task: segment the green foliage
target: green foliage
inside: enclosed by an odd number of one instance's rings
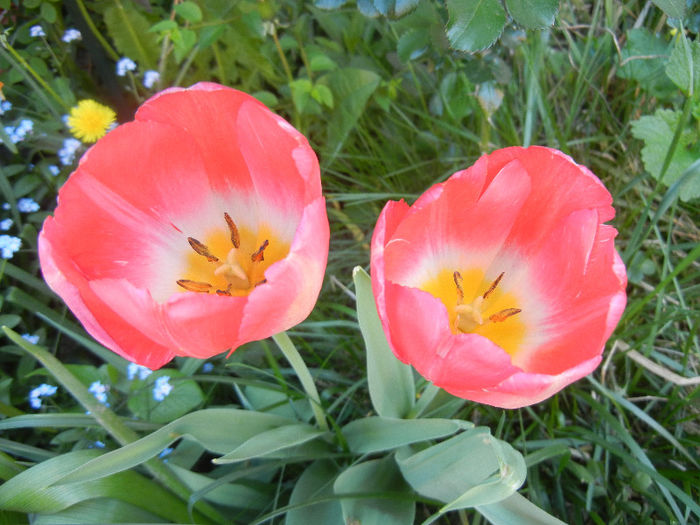
[[[155,35],[149,32],[150,24],[145,16],[128,0],[118,0],[104,11],[104,22],[115,45],[122,55],[133,59],[145,69],[155,69],[158,60],[159,48]]]
[[[447,36],[452,46],[456,49],[464,51],[478,51],[490,47],[502,33],[506,20],[506,14],[500,0],[449,0],[447,4],[450,16],[447,28]]]

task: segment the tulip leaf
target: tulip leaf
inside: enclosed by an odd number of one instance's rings
[[[94,450],[81,450],[64,454],[40,463],[18,474],[0,486],[0,508],[28,513],[55,513],[81,502],[97,498],[114,498],[153,512],[174,522],[187,522],[191,520],[185,504],[158,485],[133,471],[123,472],[110,477],[67,485],[56,485],[67,471],[71,471],[87,461],[100,457],[101,452]]]
[[[387,456],[383,458],[364,462],[350,467],[340,474],[334,484],[334,490],[336,494],[369,492],[370,487],[373,492],[383,492],[387,491],[410,494],[410,490],[403,479],[392,456]],[[398,497],[394,499],[388,498],[375,499],[367,498],[342,498],[341,503],[344,519],[343,523],[360,523],[364,525],[403,525],[414,522],[415,514],[415,501]]]
[[[500,0],[448,0],[447,5],[449,16],[449,21],[447,25],[447,36],[450,43],[455,49],[462,51],[473,52],[485,49],[491,46],[502,33],[506,20],[506,14]]]
[[[414,419],[406,420],[383,417],[369,417],[353,421],[342,428],[342,432],[352,452],[363,454],[389,450],[410,444],[439,438],[451,435],[463,429],[473,427],[472,423],[458,420],[444,419]]]
[[[325,501],[317,503],[312,502],[316,499],[327,498],[333,496],[333,483],[338,473],[338,469],[330,460],[318,460],[310,465],[301,475],[295,484],[289,501],[290,505],[296,507],[287,512],[285,525],[302,525],[343,523],[342,509],[339,501]]]
[[[331,90],[336,103],[328,125],[328,148],[331,158],[337,154],[362,114],[368,101],[379,85],[381,77],[372,71],[354,68],[344,68],[335,70],[324,77]]]
[[[509,445],[491,436],[488,428],[478,427],[414,454],[407,448],[398,451],[396,457],[400,469],[405,479],[419,494],[447,503],[439,512],[443,513],[452,510],[497,502],[509,496],[522,485],[526,476],[526,465],[523,457]]]
[[[361,332],[366,346],[367,364],[367,375],[370,398],[375,411],[381,416],[389,418],[401,418],[406,417],[413,407],[415,396],[415,386],[411,367],[399,361],[391,350],[378,315],[369,275],[360,267],[356,267],[353,272],[353,276],[357,298],[357,314]]]
[[[304,423],[298,423],[271,429],[253,436],[231,452],[214,460],[214,463],[219,464],[233,463],[264,456],[300,445],[323,435],[325,432]]]
[[[220,454],[225,454],[235,449],[252,437],[272,428],[287,425],[294,422],[286,418],[258,412],[222,408],[220,409],[206,409],[188,414],[150,434],[140,439],[85,463],[72,471],[66,471],[60,483],[69,483],[101,478],[136,466],[156,456],[166,447],[181,438],[189,438],[198,442],[209,451]]]
[[[549,514],[532,503],[518,493],[513,493],[512,495],[498,502],[487,505],[477,507],[477,510],[494,525],[509,525],[513,523],[517,523],[521,525],[564,525],[564,522]]]

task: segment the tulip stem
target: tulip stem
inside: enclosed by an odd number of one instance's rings
[[[286,332],[282,332],[273,336],[273,339],[291,365],[301,383],[304,390],[309,398],[312,409],[319,428],[325,431],[329,430],[328,424],[320,402],[320,398],[311,374],[309,370],[295,346]]]

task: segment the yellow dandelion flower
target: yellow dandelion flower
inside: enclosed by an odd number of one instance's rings
[[[70,112],[67,123],[70,131],[74,136],[84,142],[91,143],[104,136],[110,127],[116,121],[116,114],[112,109],[93,100],[89,99],[85,99],[80,101],[77,106],[73,107]]]

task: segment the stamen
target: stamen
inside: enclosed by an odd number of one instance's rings
[[[212,286],[211,284],[205,282],[201,282],[184,279],[181,279],[176,281],[178,285],[185,289],[189,291],[201,293],[208,293]]]
[[[240,248],[240,238],[238,230],[234,222],[228,213],[224,212],[224,217],[228,226],[230,233],[230,238],[232,243],[235,248]]]
[[[504,272],[502,272],[491,285],[487,291],[482,295],[483,299],[487,299],[489,296],[496,288],[504,275]]]
[[[267,283],[267,279],[263,279],[254,284],[255,288],[256,287],[263,284]]]
[[[265,249],[268,245],[269,241],[266,239],[263,243],[258,249],[258,250],[251,255],[251,260],[254,262],[260,262],[264,261],[264,255],[263,253]]]
[[[463,280],[463,279],[459,271],[454,271],[453,274],[453,279],[457,289],[457,293],[460,304],[464,298],[464,294],[463,289],[461,284]]]
[[[489,318],[490,321],[495,322],[503,322],[508,318],[521,312],[523,310],[516,308],[508,308],[491,315]]]
[[[231,294],[232,284],[229,284],[226,289],[227,290],[223,290],[217,289],[216,292],[217,295],[226,296],[231,296]]]
[[[218,262],[219,260],[217,257],[210,253],[209,248],[205,245],[196,239],[192,237],[188,237],[188,241],[193,250],[198,254],[206,257],[209,262]]]

